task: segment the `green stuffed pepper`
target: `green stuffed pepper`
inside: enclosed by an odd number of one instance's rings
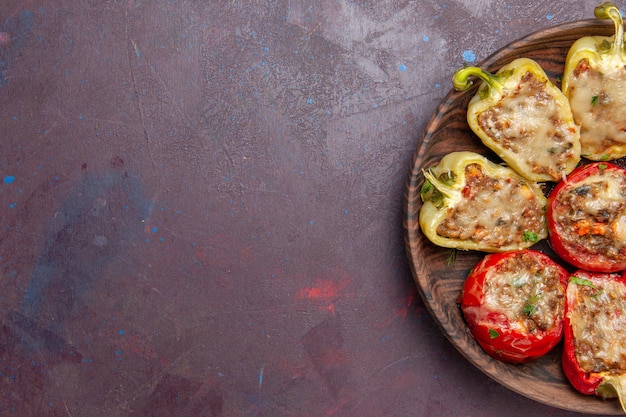
[[[501,68],[494,74],[477,67],[466,67],[457,71],[452,79],[456,90],[466,90],[473,84],[472,78],[476,77],[483,81],[469,103],[467,111],[467,120],[470,127],[483,143],[492,150],[521,175],[532,181],[559,181],[575,168],[580,160],[580,145],[579,128],[574,121],[569,102],[558,87],[552,83],[542,68],[536,61],[526,58],[518,58]]]
[[[419,215],[420,229],[429,240],[439,246],[464,250],[476,250],[488,252],[500,252],[528,248],[538,241],[547,237],[546,210],[546,199],[539,185],[524,178],[508,167],[493,163],[482,155],[471,152],[453,152],[443,157],[438,165],[423,170],[425,180],[421,189],[422,206]]]
[[[626,156],[626,67],[626,52],[624,48],[624,34],[622,14],[614,3],[605,3],[595,8],[595,16],[600,19],[611,19],[615,27],[615,35],[610,37],[600,36],[589,36],[578,39],[571,47],[566,58],[563,79],[563,92],[569,98],[574,117],[580,127],[581,152],[584,157],[598,161],[612,160]]]

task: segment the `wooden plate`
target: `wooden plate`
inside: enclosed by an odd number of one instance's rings
[[[438,163],[443,156],[452,151],[466,150],[481,153],[496,163],[499,159],[482,144],[469,128],[466,119],[467,104],[480,83],[476,83],[470,90],[463,92],[452,91],[445,97],[430,120],[413,156],[412,168],[405,188],[404,223],[406,248],[413,274],[421,296],[430,312],[452,344],[472,363],[497,382],[520,394],[532,399],[555,407],[578,412],[617,415],[623,414],[617,401],[604,401],[594,396],[586,396],[578,393],[570,386],[561,369],[561,344],[545,356],[531,363],[523,365],[509,365],[493,359],[482,350],[469,333],[456,300],[468,271],[486,254],[478,252],[456,251],[456,261],[449,263],[450,250],[434,246],[419,230],[418,213],[421,206],[420,187],[423,181],[421,169]],[[537,61],[556,85],[560,86],[559,78],[562,74],[566,55],[573,42],[583,36],[600,35],[611,36],[614,30],[612,23],[593,19],[568,23],[542,30],[522,38],[506,46],[478,65],[492,72],[516,58],[527,57]],[[555,256],[544,240],[533,247]]]

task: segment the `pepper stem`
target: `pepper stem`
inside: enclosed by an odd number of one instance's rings
[[[598,395],[604,399],[617,397],[619,400],[623,411],[626,413],[626,375],[622,374],[623,375],[610,375],[604,376],[602,381],[596,390],[597,395]]]
[[[433,187],[439,191],[443,196],[445,198],[449,198],[452,193],[454,189],[438,179],[432,172],[431,170],[427,169],[426,170],[422,170],[424,175],[425,179],[429,181]]]
[[[453,86],[458,91],[462,91],[466,90],[472,86],[474,82],[469,78],[473,76],[477,77],[487,84],[490,88],[500,92],[502,91],[503,87],[497,76],[477,67],[473,67],[465,67],[457,70],[453,77]]]
[[[611,55],[622,55],[624,51],[624,31],[622,14],[619,8],[613,2],[605,2],[595,8],[594,12],[596,17],[599,19],[610,19],[613,21],[615,28],[615,35],[613,43],[611,47]]]

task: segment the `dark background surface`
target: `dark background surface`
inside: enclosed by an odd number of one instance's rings
[[[490,380],[463,358],[442,334],[417,294],[404,249],[402,223],[403,193],[413,151],[430,116],[451,86],[451,74],[465,64],[476,64],[511,41],[536,30],[569,21],[593,17],[594,1],[380,1],[228,0],[224,1],[146,0],[3,0],[0,6],[0,408],[2,416],[583,416],[528,400]]]

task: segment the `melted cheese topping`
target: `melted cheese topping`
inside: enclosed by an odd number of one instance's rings
[[[555,216],[559,232],[565,246],[570,248],[574,252],[584,252],[596,256],[602,256],[610,260],[622,262],[626,256],[626,176],[612,170],[607,170],[586,178],[558,194],[555,209]]]
[[[470,164],[465,168],[466,184],[462,192],[464,199],[454,207],[448,208],[447,218],[437,227],[437,233],[441,236],[454,239],[482,242],[496,248],[523,242],[525,233],[529,232],[534,233],[540,238],[545,237],[545,208],[539,204],[532,191],[524,182],[515,177],[497,178],[486,175],[482,170],[479,164]]]
[[[485,279],[484,296],[484,306],[489,310],[505,315],[509,321],[513,330],[525,333],[541,330],[548,330],[558,322],[562,316],[564,308],[564,289],[560,282],[560,271],[558,267],[553,265],[544,265],[541,259],[527,254],[521,254],[520,256],[510,257],[489,271]]]
[[[581,126],[580,134],[581,152],[584,156],[588,155],[596,160],[605,159],[614,159],[621,156],[626,155],[626,119],[624,111],[626,107],[626,68],[621,68],[609,73],[601,73],[591,68],[586,60],[582,60],[570,81],[570,85],[568,94],[575,121]]]
[[[492,140],[519,159],[520,163],[527,167],[527,171],[542,175],[547,174],[557,182],[568,170],[567,161],[578,160],[574,145],[578,140],[578,129],[565,122],[561,117],[561,108],[557,99],[551,95],[545,85],[529,72],[523,77],[518,89],[506,92],[498,104],[481,113],[477,118],[482,129]]]
[[[569,307],[568,315],[574,334],[576,356],[581,368],[587,372],[622,372],[626,370],[626,288],[621,282],[604,280],[600,281],[591,279],[593,287],[584,285],[568,284],[567,295]]]

